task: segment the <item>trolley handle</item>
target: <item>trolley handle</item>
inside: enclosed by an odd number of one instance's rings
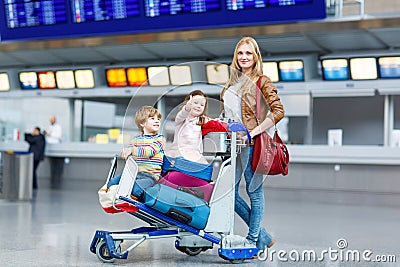
[[[122,159],[121,153],[116,153],[113,158],[111,162],[110,170],[109,171],[106,182],[108,183],[109,180],[113,177],[114,177],[117,169],[117,165],[118,159]],[[132,156],[130,155],[129,154],[125,160]]]
[[[228,129],[233,132],[237,132],[244,131],[246,132],[249,143],[251,142],[251,138],[252,139],[248,130],[242,123],[238,122],[229,122],[228,125]]]
[[[116,154],[113,158],[107,178],[107,184],[109,180],[115,175],[117,167],[117,160],[119,156]]]

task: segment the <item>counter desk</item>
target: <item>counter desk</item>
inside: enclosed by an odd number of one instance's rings
[[[338,146],[334,147],[322,145],[288,145],[290,156],[289,174],[284,177],[280,175],[276,176],[271,176],[266,179],[265,186],[277,188],[340,190],[383,193],[400,193],[400,148],[396,147],[364,146]],[[80,142],[70,142],[72,143],[50,144],[46,146],[46,157],[61,157],[66,159],[63,176],[65,181],[72,180],[83,183],[96,181],[100,184],[104,182],[108,173],[111,159],[122,150],[123,144],[100,144]],[[8,143],[0,143],[0,151],[29,149],[25,142],[10,142]],[[39,168],[39,177],[43,179],[49,178],[48,164],[46,160]],[[118,168],[124,167],[122,160]],[[214,166],[219,167],[218,160]]]

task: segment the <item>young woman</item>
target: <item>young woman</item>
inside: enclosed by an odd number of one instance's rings
[[[185,98],[183,106],[177,114],[175,120],[175,129],[173,142],[170,148],[167,152],[167,156],[176,157],[181,156],[189,160],[202,163],[207,163],[202,154],[203,150],[202,145],[202,133],[201,128],[204,123],[208,121],[208,117],[205,115],[207,108],[207,99],[205,94],[201,90],[196,90],[189,93]]]
[[[235,49],[231,66],[230,78],[221,93],[221,100],[224,104],[224,108],[225,116],[234,120],[242,122],[249,131],[252,138],[273,126],[281,120],[284,116],[284,109],[277,92],[276,88],[268,77],[263,74],[262,57],[257,43],[252,37],[244,37],[237,44]],[[249,231],[246,238],[246,246],[257,246],[258,249],[263,250],[272,246],[275,242],[269,234],[261,226],[264,210],[263,175],[254,173],[251,168],[251,164],[253,148],[253,144],[251,142],[248,147],[244,148],[238,156],[236,164],[235,211],[246,223],[249,227]],[[239,185],[242,175],[244,176],[246,185],[246,191],[250,199],[250,208],[238,193]],[[256,84],[259,79],[261,95],[261,121],[256,120],[256,90],[258,90]]]

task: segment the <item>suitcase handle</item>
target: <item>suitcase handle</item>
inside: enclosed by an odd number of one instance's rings
[[[194,207],[193,207],[194,205],[190,200],[177,196],[175,200],[176,204],[180,205],[181,206],[186,207],[192,210],[193,211],[194,211]]]

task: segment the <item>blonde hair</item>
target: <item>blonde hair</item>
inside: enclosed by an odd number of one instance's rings
[[[233,85],[238,83],[243,74],[240,66],[238,62],[238,51],[240,47],[244,44],[246,44],[250,46],[251,51],[253,55],[254,62],[255,62],[249,74],[246,75],[248,78],[244,80],[240,88],[240,92],[248,92],[255,87],[254,83],[255,83],[259,76],[263,75],[263,71],[262,58],[260,50],[258,45],[255,39],[251,37],[243,37],[236,45],[234,52],[233,58],[230,67],[230,76],[221,93],[221,100],[223,95],[228,88]]]
[[[185,97],[182,107],[183,108],[190,99],[190,97],[199,96],[201,96],[205,98],[206,100],[205,106],[203,112],[199,117],[199,119],[197,123],[197,125],[202,126],[206,121],[206,115],[208,104],[207,96],[200,90],[195,90],[191,92]]]
[[[144,124],[149,117],[157,116],[160,120],[162,117],[162,116],[160,112],[155,108],[151,106],[143,106],[136,112],[135,117],[135,122],[139,130],[143,133],[144,131],[143,126],[142,128],[141,124]]]

